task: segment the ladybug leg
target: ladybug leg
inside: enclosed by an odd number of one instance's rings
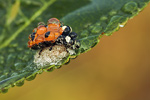
[[[50,46],[49,51],[53,50],[52,49],[52,46]]]
[[[49,47],[49,51],[51,51],[52,50],[54,45],[56,44],[54,43],[52,43]]]
[[[39,52],[39,56],[40,56],[43,50],[43,47]]]

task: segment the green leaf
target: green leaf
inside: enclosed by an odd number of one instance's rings
[[[114,32],[125,25],[127,21],[135,16],[148,4],[149,0],[91,0],[36,0],[4,0],[0,2],[0,59],[0,92],[4,93],[7,92],[10,87],[18,86],[22,86],[24,84],[24,80],[30,81],[34,79],[37,74],[41,74],[44,71],[50,72],[58,68],[65,63],[69,62],[69,59],[74,58],[79,55],[89,50],[97,44],[102,36],[105,35],[109,36]],[[30,50],[27,46],[28,36],[32,31],[34,27],[37,27],[37,23],[42,21],[46,23],[48,19],[54,17],[60,19],[66,25],[71,26],[74,32],[78,33],[78,38],[81,43],[81,47],[76,51],[76,55],[70,55],[66,57],[60,61],[61,65],[55,65],[49,64],[49,66],[42,66],[42,68],[37,67],[37,65],[33,62],[36,51]]]

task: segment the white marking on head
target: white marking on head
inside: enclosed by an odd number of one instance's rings
[[[67,27],[68,26],[63,26],[62,28],[63,32]],[[69,25],[70,29],[70,32],[72,32],[72,29]]]
[[[63,32],[65,30],[67,26],[63,26],[62,28]]]
[[[66,42],[68,42],[69,43],[71,39],[71,37],[67,36],[65,38]]]

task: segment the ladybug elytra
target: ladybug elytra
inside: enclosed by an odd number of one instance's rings
[[[56,18],[51,18],[50,20],[49,18],[47,25],[46,25],[42,22],[40,22],[38,27],[34,29],[33,28],[33,33],[29,35],[28,47],[35,50],[40,49],[42,49],[46,47],[50,47],[50,48],[55,45],[63,45],[67,48],[76,49],[80,47],[80,45],[79,41],[76,40],[77,34],[74,32],[72,32],[72,28],[69,26],[65,26],[61,25],[61,22]]]

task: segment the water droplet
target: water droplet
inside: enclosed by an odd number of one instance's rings
[[[12,84],[11,83],[11,87],[14,87],[16,85]]]
[[[96,22],[95,24],[96,26],[100,26],[102,24],[100,22]]]
[[[36,73],[32,75],[27,77],[26,80],[29,81],[34,80],[37,74]]]
[[[43,73],[43,69],[41,69],[36,73],[41,74]]]
[[[75,59],[79,56],[71,56],[70,59]]]
[[[99,40],[98,38],[97,41],[93,44],[92,44],[91,48],[92,48],[98,44]]]
[[[4,64],[4,57],[2,56],[0,56],[0,64]]]
[[[22,80],[20,81],[15,83],[17,87],[18,86],[19,87],[23,85],[24,84],[24,80]]]
[[[80,52],[83,53],[85,52],[84,48],[80,48]]]
[[[18,43],[13,43],[12,45],[11,43],[9,47],[17,47],[18,45]]]
[[[126,3],[123,8],[123,11],[127,13],[134,14],[132,13],[137,13],[138,11],[138,6],[136,2],[131,1],[131,2]]]
[[[1,89],[1,93],[7,93],[8,91],[8,89]]]
[[[15,49],[13,48],[9,48],[8,51],[10,53],[15,52]]]
[[[24,55],[22,59],[22,60],[27,62],[27,61],[31,60],[32,56],[33,55]]]
[[[84,26],[84,28],[86,28],[90,26],[92,24],[90,23],[86,23]]]
[[[108,24],[104,30],[103,32],[104,32],[106,36],[108,36],[113,35],[111,34],[119,29],[119,27],[120,24],[123,25],[127,22],[128,18],[124,16],[123,16],[115,15],[117,16],[113,16],[110,20]]]
[[[3,71],[3,68],[1,64],[0,67],[0,75]]]
[[[24,58],[24,53],[22,53],[18,55],[17,56],[18,59],[22,60],[23,56]]]
[[[23,51],[23,48],[19,47],[16,49],[19,51]]]
[[[112,16],[118,13],[117,12],[116,10],[113,10],[109,12],[109,15]]]
[[[91,25],[89,28],[89,30],[92,30],[94,27],[94,25]]]
[[[30,54],[31,51],[27,50],[26,49],[25,54]]]
[[[70,59],[67,59],[69,60],[65,62],[65,66],[66,65],[70,63]]]
[[[100,20],[103,21],[108,19],[107,16],[104,16],[100,17]]]
[[[58,65],[60,66],[56,66],[55,69],[59,69],[63,66]]]
[[[13,63],[16,57],[16,55],[14,54],[9,54],[7,58],[7,63]]]
[[[14,72],[10,75],[13,76],[17,76],[19,74],[15,72]]]
[[[141,11],[142,10],[146,7],[147,3],[143,2],[138,2],[138,5],[139,9],[137,10]]]
[[[94,34],[97,34],[101,32],[102,28],[101,26],[96,26],[90,31]]]
[[[22,63],[18,62],[19,63],[15,63],[14,66],[16,70],[22,70],[26,65],[26,63]]]
[[[81,35],[80,33],[81,37],[87,37],[89,33],[89,31],[85,30],[83,31],[82,31]]]
[[[54,69],[54,67],[50,67],[52,68],[48,68],[47,71],[48,72],[52,72]]]

